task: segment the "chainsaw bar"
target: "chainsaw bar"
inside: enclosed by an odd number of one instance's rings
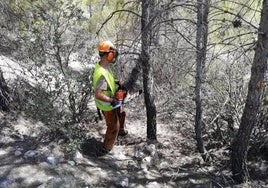
[[[132,94],[128,94],[125,98],[124,97],[123,104],[125,104],[131,101],[142,94],[144,92],[141,90],[138,91]]]

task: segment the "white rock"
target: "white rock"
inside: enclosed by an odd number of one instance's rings
[[[152,160],[152,157],[148,156],[146,157],[142,160],[144,162],[142,163],[150,164]]]
[[[28,150],[28,151],[24,153],[24,158],[27,159],[32,159],[38,155],[38,152],[33,150]]]
[[[76,164],[75,161],[68,161],[67,163],[72,166],[76,166],[74,165]]]
[[[117,157],[116,158],[119,160],[126,160],[127,158],[125,154],[121,152],[115,156]]]
[[[82,154],[78,151],[76,151],[75,157],[76,159],[80,159],[84,158]]]
[[[115,183],[115,185],[118,187],[123,187],[124,188],[129,186],[129,179],[126,177],[125,177],[118,179]]]
[[[144,158],[145,154],[141,151],[135,151],[134,156],[137,160],[142,160]]]
[[[149,152],[151,153],[156,151],[156,146],[153,144],[151,144],[146,147]]]
[[[59,163],[59,158],[58,157],[50,156],[48,157],[47,158],[47,162],[53,166],[57,166]]]
[[[161,188],[164,186],[158,183],[159,182],[153,181],[155,182],[151,182],[147,184],[146,188]]]
[[[18,156],[22,155],[22,152],[18,150],[16,150],[14,154],[16,155],[14,156]]]

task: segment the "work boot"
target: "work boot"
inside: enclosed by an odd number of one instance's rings
[[[128,133],[128,131],[124,130],[120,130],[118,134],[118,136],[122,136],[123,137],[127,135]]]

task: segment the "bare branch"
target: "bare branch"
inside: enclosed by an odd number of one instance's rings
[[[215,6],[211,6],[214,8],[223,12],[234,16],[238,16],[236,12],[232,12],[224,9],[220,7]],[[240,19],[246,23],[251,26],[255,29],[258,29],[258,27],[254,25],[253,24],[242,17],[240,15],[239,19]]]
[[[112,19],[112,18],[116,13],[123,12],[127,12],[135,15],[139,17],[142,17],[140,15],[135,12],[130,10],[126,10],[122,9],[123,10],[117,10],[111,13],[110,15],[104,22],[101,26],[100,28],[96,33],[98,36],[99,34],[99,33],[106,23],[111,19]]]

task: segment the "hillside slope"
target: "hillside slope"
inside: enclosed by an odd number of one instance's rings
[[[71,154],[65,152],[62,140],[57,141],[49,139],[48,130],[41,122],[35,122],[27,118],[22,114],[17,114],[13,112],[9,114],[5,114],[1,113],[0,166],[0,188],[17,187],[125,187],[217,187],[227,187],[233,184],[226,161],[228,158],[228,150],[213,150],[214,161],[208,164],[203,163],[202,159],[195,150],[195,145],[193,127],[186,120],[187,114],[179,114],[175,116],[176,120],[172,123],[166,119],[159,120],[157,129],[158,142],[150,143],[146,141],[146,120],[144,116],[144,109],[127,109],[128,114],[126,122],[129,135],[123,138],[118,138],[117,143],[113,150],[108,154],[104,156],[97,156],[96,152],[103,138],[105,131],[105,122],[101,121],[97,123],[89,123],[84,125],[92,137],[85,141]],[[265,187],[265,180],[257,182],[259,186]],[[253,183],[249,183],[246,186],[256,185]]]

